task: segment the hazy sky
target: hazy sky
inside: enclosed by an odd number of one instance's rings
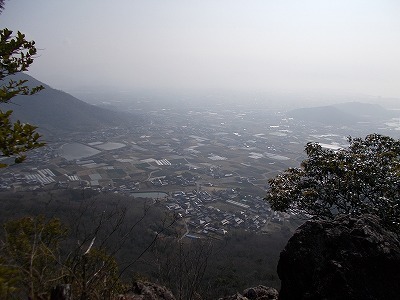
[[[169,0],[117,0],[113,1],[93,0],[6,0],[6,7],[0,18],[0,26],[26,33],[28,39],[35,40],[40,51],[40,55],[32,66],[30,74],[56,88],[67,90],[101,86],[120,89],[152,88],[248,91],[309,91],[363,94],[400,97],[400,0]]]

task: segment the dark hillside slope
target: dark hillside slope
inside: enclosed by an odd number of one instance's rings
[[[121,268],[128,267],[122,278],[131,282],[132,278],[144,278],[167,285],[176,294],[183,287],[189,291],[199,282],[198,291],[205,299],[217,299],[223,295],[232,294],[247,287],[262,284],[278,288],[280,284],[276,271],[279,254],[286,244],[291,234],[287,227],[262,235],[241,230],[233,230],[222,240],[214,240],[174,239],[185,232],[183,221],[179,220],[169,227],[173,215],[166,213],[163,207],[138,198],[133,201],[131,197],[107,192],[99,192],[88,189],[59,189],[50,191],[16,192],[0,192],[0,225],[9,220],[29,216],[44,216],[48,218],[58,218],[69,228],[67,241],[62,244],[64,254],[78,246],[78,241],[90,241],[93,233],[97,233],[94,248],[101,246],[116,257]],[[4,240],[5,231],[0,228],[0,240]],[[148,248],[158,233],[160,233],[153,247]],[[145,251],[141,259],[136,259]],[[207,267],[202,274],[203,265]]]
[[[54,89],[30,76],[25,74],[20,74],[13,80],[27,79],[29,86],[34,86],[41,85],[46,86],[44,90],[32,96],[19,96],[12,99],[12,104],[0,105],[0,108],[4,110],[14,110],[13,118],[39,126],[40,131],[59,132],[79,132],[95,130],[105,127],[126,125],[129,122],[135,119],[135,116],[128,114],[112,111],[91,105],[76,98],[69,94],[59,90]]]

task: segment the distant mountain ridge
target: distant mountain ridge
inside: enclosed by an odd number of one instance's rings
[[[288,112],[287,115],[296,119],[305,121],[316,122],[329,125],[351,125],[360,122],[367,122],[385,120],[397,116],[395,112],[388,110],[377,104],[364,103],[358,102],[345,102],[347,103],[334,104],[334,105],[314,107],[294,109]]]
[[[376,104],[356,102],[345,102],[347,103],[342,103],[331,105],[341,111],[349,113],[349,114],[357,116],[362,119],[379,120],[391,118],[397,115],[394,112],[386,109],[380,105]]]
[[[92,105],[80,100],[65,92],[54,89],[47,85],[26,74],[19,74],[10,79],[17,80],[26,79],[29,86],[43,85],[46,88],[33,96],[18,96],[12,99],[12,103],[8,104],[0,104],[1,110],[13,110],[13,119],[18,119],[26,123],[30,123],[39,127],[39,132],[47,131],[53,133],[60,132],[80,132],[96,130],[105,127],[125,125],[136,117],[127,113],[112,111]]]

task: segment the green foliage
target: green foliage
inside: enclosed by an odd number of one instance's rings
[[[63,248],[65,241],[69,238],[67,229],[60,220],[55,218],[47,219],[41,215],[37,217],[25,217],[9,221],[4,224],[5,238],[0,257],[0,299],[17,299],[29,297],[29,299],[47,299],[52,288],[58,284],[65,283],[71,284],[74,298],[79,299],[111,299],[120,287],[118,266],[115,258],[102,249],[94,247],[94,238],[90,245],[84,249],[80,246],[77,252]]]
[[[4,262],[1,266],[0,281],[7,279],[7,273],[15,273],[15,278],[19,278],[14,283],[14,290],[18,287],[32,299],[37,299],[39,295],[46,292],[53,286],[53,282],[63,275],[58,265],[59,255],[59,245],[66,235],[66,229],[58,219],[51,219],[47,221],[44,217],[40,216],[35,218],[27,217],[11,221],[5,223],[4,227],[5,233],[5,238],[3,250]]]
[[[26,86],[27,80],[21,80],[17,81],[11,80],[7,82],[3,83],[8,76],[27,71],[29,66],[33,63],[34,58],[37,53],[34,41],[27,41],[24,34],[19,32],[14,36],[11,30],[6,28],[0,31],[0,80],[3,84],[0,88],[0,103],[10,103],[13,98],[19,95],[32,95],[38,92],[44,88],[43,86],[32,87]],[[39,141],[40,135],[35,131],[37,127],[29,124],[24,124],[19,121],[13,123],[11,120],[12,110],[4,111],[0,110],[0,150],[3,156],[8,157],[15,156],[14,163],[21,163],[27,157],[22,153],[42,146],[45,144]],[[0,164],[0,167],[5,167],[5,164]],[[3,6],[0,2],[0,11]]]
[[[19,155],[14,159],[15,163],[20,163],[25,160],[26,156],[21,154],[29,150],[40,147],[44,145],[44,143],[39,141],[40,135],[34,130],[38,127],[27,124],[22,124],[19,120],[14,123],[10,122],[10,118],[12,111],[2,112],[0,109],[0,150],[4,156],[8,157],[17,154]],[[0,164],[0,167],[5,165]]]
[[[21,277],[17,269],[13,267],[8,265],[6,260],[2,257],[0,255],[0,299],[12,299],[12,297],[18,290],[19,282],[21,281]]]
[[[308,143],[305,148],[308,158],[303,161],[300,168],[290,168],[269,181],[270,188],[265,199],[270,203],[272,208],[279,211],[286,211],[291,210],[297,213],[303,213],[309,216],[330,219],[339,214],[348,214],[356,216],[363,214],[371,214],[379,216],[389,227],[399,231],[400,224],[400,141],[377,134],[370,134],[365,139],[359,138],[349,138],[349,147],[336,151],[322,148],[318,143]]]
[[[1,67],[0,80],[2,80],[6,77],[20,72],[27,71],[29,66],[33,63],[34,57],[37,53],[34,41],[26,41],[25,35],[18,31],[14,37],[12,31],[6,28],[0,31],[0,63]],[[29,89],[23,88],[24,87],[16,82],[12,82],[6,87],[11,88],[21,88],[21,93],[25,94],[29,94]],[[4,98],[4,94],[0,94],[2,103],[10,99],[8,98]],[[12,93],[12,95],[17,95],[20,93]],[[10,92],[14,92],[11,89]]]

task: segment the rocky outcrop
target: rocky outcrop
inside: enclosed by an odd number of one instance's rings
[[[281,280],[281,290],[279,294],[277,290],[263,286],[248,288],[241,293],[218,299],[222,300],[347,300],[360,299],[365,300],[388,299],[399,299],[400,291],[400,240],[399,235],[388,230],[381,223],[379,218],[371,215],[365,215],[358,218],[346,216],[339,216],[331,221],[315,220],[308,221],[299,227],[282,252],[278,265],[278,274]],[[132,300],[175,300],[174,296],[166,288],[151,283],[137,282],[129,295],[123,296],[119,299]]]
[[[267,287],[260,285],[259,286],[251,288],[244,290],[243,294],[247,299],[252,300],[273,300],[278,299],[278,292],[275,288]]]
[[[275,289],[270,287],[266,287],[261,285],[260,286],[249,288],[243,291],[243,295],[239,293],[237,293],[234,295],[218,299],[221,300],[277,300],[278,298],[278,291]]]
[[[354,218],[346,216],[341,216],[332,221],[308,221],[301,226],[290,240],[281,255],[278,265],[278,274],[281,280],[280,300],[323,299],[399,299],[400,291],[400,249],[399,236],[385,229],[377,217],[366,215],[359,218]]]
[[[124,295],[119,296],[117,300],[175,300],[175,298],[171,292],[165,287],[149,282],[138,281],[134,283],[131,291]]]
[[[217,299],[220,300],[247,300],[249,299],[245,297],[239,293],[236,293],[236,294],[229,296]]]

